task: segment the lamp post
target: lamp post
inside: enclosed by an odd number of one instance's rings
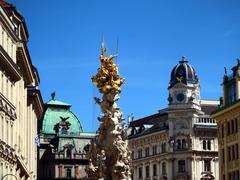
[[[12,176],[17,180],[18,180],[16,176],[12,174],[8,174],[4,175],[1,179],[1,180],[5,180],[3,179],[8,176]]]

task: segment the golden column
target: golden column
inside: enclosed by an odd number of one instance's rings
[[[117,106],[116,102],[119,98],[119,93],[121,93],[121,89],[120,86],[124,83],[124,79],[119,76],[118,68],[114,61],[114,56],[112,55],[105,57],[106,48],[104,46],[104,42],[102,42],[101,55],[100,54],[101,66],[98,70],[98,74],[91,78],[101,93],[103,94],[102,99],[95,98],[96,103],[100,105],[102,113],[103,113],[98,119],[100,122],[100,126],[98,130],[96,139],[92,142],[89,154],[90,164],[86,169],[89,179],[94,180],[131,180],[129,162],[130,164],[130,152],[128,149],[126,138],[127,138],[126,130],[126,126],[120,110]]]

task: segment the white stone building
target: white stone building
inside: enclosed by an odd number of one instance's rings
[[[150,180],[157,179],[182,180],[219,179],[218,174],[218,152],[217,129],[217,125],[215,120],[209,117],[212,111],[216,109],[218,104],[218,101],[200,99],[200,85],[199,80],[193,67],[184,59],[172,69],[171,78],[168,90],[169,90],[169,104],[167,108],[159,111],[159,113],[130,122],[129,127],[129,146],[132,152],[132,171],[134,180],[148,179]]]
[[[37,147],[35,143],[35,139],[37,135],[37,124],[43,110],[43,105],[40,91],[38,90],[39,80],[38,74],[36,68],[32,65],[31,60],[27,46],[28,36],[28,32],[23,17],[16,9],[13,5],[1,0],[0,1],[0,179],[36,179],[37,171]]]

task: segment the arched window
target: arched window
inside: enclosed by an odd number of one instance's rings
[[[206,140],[203,140],[203,149],[206,150]]]
[[[62,127],[61,130],[61,134],[68,134],[67,131],[68,133],[67,128],[63,127]]]
[[[69,158],[71,158],[71,150],[69,149],[67,149],[66,153],[66,157]]]
[[[182,149],[186,149],[187,148],[186,145],[186,140],[184,139],[182,139]]]
[[[207,149],[210,150],[211,150],[211,141],[209,139],[207,142]]]

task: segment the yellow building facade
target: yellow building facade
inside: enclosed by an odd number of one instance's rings
[[[37,135],[37,125],[43,110],[43,106],[41,94],[38,88],[39,82],[40,82],[36,68],[32,65],[30,55],[27,47],[28,33],[23,17],[16,9],[13,5],[1,0],[0,1],[0,179],[19,179],[36,179],[37,175],[37,147],[35,143],[35,139]]]
[[[228,74],[225,68],[225,73],[222,85],[223,89],[223,96],[221,99],[221,103],[218,110],[211,116],[218,121],[218,132],[219,152],[220,166],[219,164],[220,172],[220,180],[239,180],[240,178],[240,136],[240,62],[239,59],[237,65],[232,68],[232,74]]]

